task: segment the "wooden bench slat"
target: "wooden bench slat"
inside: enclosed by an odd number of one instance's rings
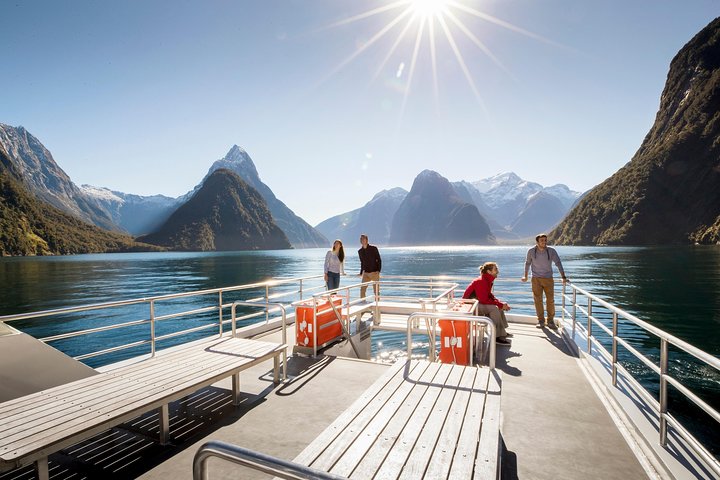
[[[480,430],[480,420],[472,421],[476,418],[469,410],[469,404],[473,395],[485,395],[485,391],[479,391],[474,389],[475,376],[487,376],[488,369],[465,368],[457,390],[444,425],[439,435],[438,441],[434,449],[433,457],[425,473],[425,478],[451,478],[449,474],[456,448],[460,444],[459,439],[462,429]]]
[[[406,379],[405,384],[410,388],[410,392],[396,409],[394,414],[378,433],[369,447],[357,461],[353,469],[349,471],[349,465],[337,464],[334,473],[347,476],[354,476],[358,478],[372,478],[381,465],[389,451],[394,445],[400,433],[411,417],[420,400],[425,393],[429,384],[433,382],[439,371],[439,364],[426,363],[425,368],[420,372],[421,376],[413,375]],[[344,457],[342,461],[350,460],[350,457]],[[417,368],[413,373],[419,372]]]
[[[392,366],[377,380],[349,407],[309,445],[295,458],[295,462],[310,466],[335,439],[342,431],[337,426],[347,424],[358,415],[377,394],[402,371],[407,367],[402,362],[398,362]]]
[[[217,375],[223,378],[230,375],[232,370],[239,368],[246,368],[246,364],[250,363],[251,359],[242,356],[242,360],[231,364],[223,364],[223,358],[214,360],[217,365],[193,367],[193,371],[187,371],[188,375],[169,378],[164,381],[149,384],[137,378],[133,379],[132,390],[121,395],[112,397],[104,396],[99,396],[100,403],[94,404],[86,408],[74,409],[62,417],[48,419],[47,423],[36,425],[33,431],[17,433],[7,439],[17,450],[32,449],[33,446],[51,439],[68,435],[68,431],[79,433],[86,429],[86,424],[94,418],[103,418],[105,422],[110,421],[116,416],[131,413],[148,404],[162,404],[172,401],[166,399],[176,396],[183,396],[187,390],[195,391],[198,384],[215,383]],[[35,439],[41,437],[31,443],[24,443],[23,438],[30,440]],[[0,447],[0,453],[4,453],[6,447]],[[186,379],[191,375],[195,376],[190,380]],[[266,359],[261,356],[259,361]],[[128,379],[118,378],[122,381]]]
[[[42,459],[60,449],[78,442],[118,424],[136,417],[271,358],[279,358],[286,345],[246,339],[227,338],[215,339],[126,366],[0,404],[0,414],[5,421],[0,426],[0,472]],[[17,422],[22,418],[26,419],[24,425]]]
[[[408,457],[412,451],[419,436],[424,424],[430,416],[433,408],[445,382],[453,369],[453,365],[441,364],[438,376],[428,387],[412,416],[412,420],[407,424],[401,433],[394,447],[389,453],[376,475],[381,478],[397,478],[405,465]]]
[[[463,427],[458,440],[458,445],[455,451],[450,472],[450,478],[470,478],[473,472],[473,466],[478,450],[478,442],[480,431],[477,427],[472,429]],[[483,427],[483,416],[485,412],[486,396],[478,394],[471,396],[466,415],[466,423],[477,426],[479,424],[481,430]],[[486,391],[490,370],[484,368],[482,375],[477,375],[473,386],[474,390],[481,392]],[[499,424],[497,433],[499,434]]]
[[[458,478],[494,479],[497,475],[499,463],[500,373],[489,369],[432,363],[425,361],[406,361],[400,369],[397,365],[368,389],[349,409],[344,412],[296,458],[296,462],[341,476],[360,479],[403,478],[453,479]]]
[[[399,477],[401,479],[413,479],[422,478],[437,444],[439,436],[447,420],[447,416],[450,411],[457,390],[455,387],[460,383],[465,369],[461,368],[453,368],[445,383],[446,388],[442,388],[429,416],[422,429]]]
[[[364,413],[370,413],[366,417],[366,422],[360,423],[356,419],[353,423],[353,428],[356,432],[346,431],[333,442],[334,451],[331,447],[326,450],[323,455],[325,463],[322,467],[327,469],[327,465],[331,465],[330,472],[342,476],[349,476],[352,471],[376,439],[383,428],[405,401],[413,389],[414,383],[407,379],[403,379],[396,390],[386,399],[375,397],[379,401],[368,405]],[[421,376],[430,366],[429,364],[421,365],[414,369],[411,375]]]
[[[491,372],[488,380],[487,393],[482,420],[483,425],[481,430],[478,448],[478,452],[476,456],[474,478],[478,480],[490,478],[500,469],[500,423],[501,401],[501,385],[502,381],[498,371]]]
[[[203,377],[211,374],[219,368],[228,369],[236,364],[241,365],[247,362],[245,357],[234,359],[233,363],[229,363],[225,357],[205,352],[204,363],[199,362],[189,365],[168,364],[164,359],[158,358],[144,363],[157,374],[151,378],[133,378],[119,370],[108,379],[100,382],[97,389],[89,392],[89,397],[78,392],[74,398],[71,391],[62,391],[63,395],[58,398],[48,400],[45,409],[34,409],[35,415],[25,415],[21,412],[14,417],[20,417],[3,425],[4,438],[0,442],[0,451],[2,451],[2,446],[17,439],[13,434],[20,429],[29,436],[34,433],[32,429],[38,419],[41,423],[38,428],[46,430],[58,423],[64,423],[77,416],[101,407],[108,403],[121,405],[127,399],[134,400],[154,386],[159,390],[172,388],[190,376],[202,380]],[[252,355],[258,356],[265,354],[268,347],[263,345],[253,349]],[[68,398],[74,400],[68,404]]]
[[[87,390],[93,392],[101,388],[104,382],[112,382],[112,378],[103,374],[96,375],[38,392],[6,402],[0,403],[0,418],[9,418],[17,408],[24,410],[30,408],[33,402],[45,405],[50,395],[58,398],[75,397],[82,391]],[[197,352],[189,352],[181,350],[170,355],[162,355],[144,360],[140,362],[118,369],[104,372],[112,376],[116,372],[131,373],[137,370],[149,371],[154,364],[160,370],[165,367],[163,363],[154,363],[159,361],[168,362],[175,360],[182,362],[191,362],[195,355],[202,355],[204,350]],[[246,342],[254,342],[261,345],[267,345],[267,342],[243,339],[234,339],[240,342],[235,343],[237,349],[256,348]],[[228,339],[214,339],[209,343],[213,346],[220,342],[224,342]]]

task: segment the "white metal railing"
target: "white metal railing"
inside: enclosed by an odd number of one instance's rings
[[[707,448],[680,423],[668,410],[668,385],[671,385],[686,398],[705,412],[716,422],[720,423],[720,413],[671,375],[668,368],[670,355],[669,344],[699,360],[704,364],[720,372],[720,359],[713,356],[674,336],[648,323],[571,283],[563,284],[562,297],[562,316],[564,321],[566,313],[572,322],[571,329],[573,339],[578,328],[585,333],[587,340],[587,354],[592,356],[593,346],[612,366],[611,378],[613,386],[617,387],[618,373],[622,374],[624,379],[633,386],[634,390],[658,413],[659,423],[659,440],[662,447],[667,447],[668,435],[668,426],[673,427],[678,434],[711,469],[720,477],[720,463]],[[658,364],[642,353],[619,335],[618,324],[622,318],[659,339],[659,360]],[[659,377],[659,392],[657,400],[618,360],[618,345],[624,348]],[[612,314],[611,329],[592,313],[594,306],[600,306]],[[612,345],[610,353],[593,332],[595,326],[611,338]],[[584,316],[586,323],[578,322],[578,312]],[[587,301],[585,307],[578,300],[578,296]],[[571,288],[571,293],[567,293],[567,288]]]
[[[206,330],[216,329],[219,335],[223,335],[223,325],[230,322],[258,319],[265,315],[265,323],[269,322],[270,311],[280,305],[279,299],[288,298],[288,303],[307,294],[324,288],[321,283],[322,275],[274,280],[249,284],[117,301],[4,316],[0,316],[0,322],[10,323],[25,320],[56,318],[75,313],[106,311],[117,313],[121,309],[137,305],[146,306],[150,317],[98,327],[90,328],[37,338],[42,342],[47,343],[76,338],[98,333],[145,325],[149,325],[149,334],[146,338],[74,356],[77,361],[143,346],[149,346],[151,356],[155,355],[157,342]],[[224,318],[223,309],[232,307],[233,303],[224,303],[222,294],[239,293],[262,289],[263,295],[246,300],[254,306],[263,305],[264,311],[245,315],[237,318]],[[193,317],[213,311],[218,311],[218,319],[214,322],[161,335],[156,335],[156,327],[159,322],[186,317]],[[158,304],[168,303],[178,299],[195,299],[206,296],[216,296],[218,302],[206,303],[198,307],[160,315],[155,314]],[[291,285],[298,285],[288,291],[274,291]]]
[[[249,468],[284,479],[301,480],[347,480],[347,478],[312,468],[235,445],[219,441],[209,441],[202,445],[195,454],[193,461],[193,480],[209,480],[207,464],[210,458],[216,458]]]

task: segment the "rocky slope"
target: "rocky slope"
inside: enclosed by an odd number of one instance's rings
[[[13,163],[19,174],[19,179],[31,194],[65,212],[75,216],[86,222],[91,223],[108,230],[114,230],[118,229],[107,211],[92,198],[83,192],[56,163],[52,155],[37,138],[32,135],[22,126],[14,127],[0,123],[0,144],[4,149],[9,162]]]
[[[613,244],[636,245],[683,243],[694,242],[717,243],[720,223],[720,109],[720,18],[713,21],[684,46],[672,61],[654,124],[631,161],[608,179],[590,191],[551,234],[554,242],[561,244]]]

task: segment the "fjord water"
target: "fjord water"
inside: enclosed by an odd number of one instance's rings
[[[245,284],[280,277],[294,277],[322,274],[325,249],[208,253],[136,253],[0,259],[0,315],[4,315]],[[671,247],[557,247],[567,274],[572,282],[617,306],[715,356],[720,354],[720,246],[675,246]],[[437,275],[476,276],[478,266],[487,260],[499,262],[501,282],[496,288],[499,298],[506,292],[524,293],[521,297],[504,295],[508,301],[524,305],[514,311],[531,314],[530,285],[520,282],[527,247],[500,246],[496,247],[439,247],[381,248],[384,275]],[[716,408],[720,408],[720,374],[684,354],[673,354],[670,368],[674,375]],[[632,325],[623,325],[620,332],[640,351],[657,361],[659,342]],[[651,391],[657,391],[657,376],[622,352],[623,365],[636,374]],[[43,318],[32,322],[17,322],[12,325],[38,337],[62,331],[61,325],[49,325]],[[376,356],[387,356],[404,349],[404,334],[383,334],[381,347],[373,349]],[[358,282],[359,263],[353,246],[348,248],[345,269],[349,276],[341,278],[341,286]],[[684,418],[696,418],[695,410],[676,395],[671,395],[671,409]],[[704,422],[710,429],[699,436],[713,438],[717,423]],[[69,355],[76,355],[72,341],[63,348]],[[90,328],[79,323],[72,330]],[[597,310],[596,315],[603,317],[603,311]]]

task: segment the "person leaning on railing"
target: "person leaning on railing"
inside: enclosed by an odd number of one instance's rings
[[[512,344],[508,338],[513,336],[505,331],[508,325],[504,312],[510,310],[509,304],[501,301],[494,296],[492,292],[493,283],[499,273],[498,265],[494,262],[486,262],[479,268],[481,276],[472,281],[463,294],[464,299],[476,298],[478,302],[478,315],[489,317],[493,322],[495,326],[496,338],[496,344],[508,346]]]
[[[547,246],[547,234],[541,233],[536,236],[536,245],[528,250],[524,268],[524,275],[520,281],[527,282],[528,271],[531,267],[532,275],[531,283],[535,309],[538,322],[536,328],[544,328],[545,320],[543,304],[543,293],[545,294],[547,309],[547,326],[552,329],[557,329],[554,320],[555,309],[554,302],[554,283],[552,267],[552,263],[556,265],[564,284],[568,281],[559,257],[555,249]]]

